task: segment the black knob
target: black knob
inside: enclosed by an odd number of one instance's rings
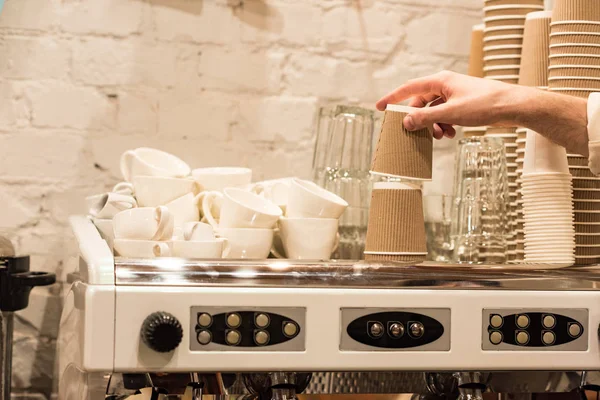
[[[176,317],[166,312],[156,312],[149,315],[142,324],[141,335],[143,342],[150,348],[158,352],[169,352],[175,349],[181,343],[183,336],[182,326]]]

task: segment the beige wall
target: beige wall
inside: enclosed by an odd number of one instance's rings
[[[32,254],[35,269],[57,272],[61,278],[74,264],[75,250],[67,223],[68,216],[82,211],[82,197],[108,188],[118,180],[118,157],[123,150],[138,146],[154,146],[174,152],[195,167],[232,164],[252,167],[258,179],[292,174],[306,176],[310,168],[313,139],[312,121],[315,111],[322,103],[353,102],[371,106],[378,97],[407,79],[445,69],[465,72],[470,28],[480,21],[480,0],[8,0],[0,17],[0,205],[0,231],[8,235],[22,253]],[[29,309],[19,313],[16,333],[14,384],[16,393],[31,393],[18,398],[46,399],[53,391],[55,342],[61,305],[60,287],[34,290]],[[452,142],[438,144],[436,181],[449,182],[441,172],[449,162]],[[448,184],[433,184],[434,191],[449,191]]]

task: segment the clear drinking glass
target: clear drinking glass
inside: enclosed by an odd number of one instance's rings
[[[345,199],[350,205],[340,219],[340,241],[338,249],[332,258],[341,259],[359,259],[363,258],[366,234],[371,187],[372,183],[369,172],[372,159],[374,124],[374,111],[357,107],[339,105],[324,107],[319,110],[317,122],[317,136],[313,160],[313,178],[314,182]]]
[[[452,213],[453,198],[449,195],[424,195],[423,200],[424,216],[427,239],[428,260],[439,262],[452,262],[452,257],[453,249],[451,237]]]
[[[460,141],[457,155],[451,233],[454,251],[453,256],[453,261],[459,263],[506,263],[507,238],[511,233],[509,209],[509,194],[506,161],[504,146],[500,139],[486,137],[465,139]]]

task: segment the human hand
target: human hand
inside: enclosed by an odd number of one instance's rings
[[[518,104],[536,94],[531,92],[532,88],[504,83],[497,81],[472,77],[448,71],[444,71],[427,77],[411,80],[407,82],[379,100],[376,105],[379,110],[383,111],[389,103],[398,103],[407,99],[411,98],[409,106],[420,108],[404,118],[405,128],[411,131],[420,129],[433,125],[434,129],[433,135],[437,140],[445,136],[452,138],[456,133],[453,125],[468,126],[517,126],[518,114],[514,111],[519,109]]]

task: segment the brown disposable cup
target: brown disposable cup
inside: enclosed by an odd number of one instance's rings
[[[486,7],[492,6],[507,5],[530,5],[543,6],[544,4],[543,0],[485,0],[484,5]]]
[[[598,89],[600,92],[600,77],[598,80],[588,79],[573,79],[569,78],[565,79],[560,79],[554,76],[549,82],[550,88],[571,88],[594,89]]]
[[[485,29],[496,27],[505,26],[524,26],[525,20],[525,16],[521,15],[515,16],[504,16],[484,18]]]
[[[409,107],[388,105],[382,125],[378,143],[375,153],[372,166],[372,172],[377,174],[421,180],[432,180],[432,152],[433,140],[432,135],[428,129],[422,129],[411,133],[404,128],[403,120],[413,109]]]
[[[555,32],[550,35],[550,44],[600,44],[600,35],[591,33],[573,33]]]
[[[596,256],[600,257],[600,245],[592,247],[586,247],[576,246],[575,251],[575,255],[578,256]]]
[[[596,0],[555,0],[554,4],[552,22],[563,21],[576,21],[581,20],[596,21],[600,21],[600,2]]]
[[[567,156],[569,166],[588,166],[588,159],[587,157],[571,155]]]
[[[593,246],[595,245],[600,246],[600,236],[583,236],[579,235],[577,236],[576,237],[576,245],[579,246]]]
[[[576,200],[600,200],[600,191],[587,191],[584,189],[575,189],[573,192],[573,199]]]
[[[395,262],[416,263],[423,263],[426,259],[426,255],[391,255],[369,254],[365,254],[365,261],[386,261]]]
[[[500,36],[509,35],[523,35],[524,31],[524,26],[517,25],[515,26],[499,26],[487,28],[483,31],[485,35],[502,35]]]
[[[486,70],[486,68],[484,68],[484,73],[487,78],[494,79],[494,77],[499,77],[514,76],[518,77],[520,73],[520,69],[519,68],[513,69],[502,69]],[[490,67],[493,68],[502,68],[500,67]],[[501,78],[499,79],[503,79],[505,78]]]
[[[589,45],[574,45],[560,44],[550,45],[549,52],[550,56],[556,55],[573,54],[579,54],[600,55],[600,47],[593,46]]]
[[[540,17],[532,18],[528,17],[525,24],[525,33],[522,54],[522,60],[519,80],[519,84],[526,86],[538,87],[547,85],[549,48],[548,47],[548,37],[550,30],[550,13],[533,13]]]
[[[576,23],[565,21],[560,22],[556,22],[551,24],[551,32],[554,33],[577,32],[581,32],[600,33],[600,24],[593,24],[594,21],[590,21],[587,23]]]
[[[528,15],[529,13],[543,10],[543,6],[535,5],[506,5],[500,6],[483,7],[485,18],[496,17]]]
[[[575,230],[576,234],[596,234],[600,235],[600,223],[599,225],[595,225],[579,224],[575,223]]]
[[[575,260],[575,264],[573,264],[577,266],[594,265],[600,263],[600,257],[588,258],[580,257],[576,257]]]
[[[600,179],[584,178],[580,178],[582,179],[573,179],[573,188],[576,189],[600,189]]]
[[[468,75],[476,77],[483,77],[483,52],[484,24],[473,26],[471,37],[471,44],[469,60],[469,64]]]
[[[548,84],[551,90],[552,88],[552,78],[563,77],[600,77],[600,66],[581,66],[563,65],[561,66],[557,66],[549,67],[549,72],[548,76],[549,80]]]
[[[582,168],[570,168],[570,172],[572,176],[577,177],[583,177],[596,178],[596,176],[592,173],[590,169],[586,167]]]
[[[592,56],[565,55],[564,55],[554,56],[549,58],[549,66],[554,67],[554,66],[575,65],[584,65],[582,66],[590,65],[588,66],[600,65],[600,55]]]
[[[423,212],[422,195],[419,189],[373,189],[372,195],[366,241],[365,251],[374,252],[427,253]]]
[[[575,201],[574,204],[574,209],[577,211],[600,211],[600,201],[596,202]]]
[[[575,211],[574,216],[575,214],[575,222],[584,223],[600,223],[600,213],[595,213],[585,212]]]
[[[500,36],[496,35],[494,36],[486,36],[484,39],[484,46],[493,46],[514,45],[523,45],[523,35],[512,35]]]
[[[487,133],[497,135],[497,134],[514,136],[516,139],[517,135],[516,132],[516,128],[510,127],[488,127],[487,129]]]
[[[494,58],[488,60],[484,60],[484,65],[487,67],[493,67],[511,65],[520,65],[521,61],[521,57],[515,58],[512,56],[510,56],[511,58],[504,59]]]
[[[556,93],[558,93],[564,95],[582,98],[588,98],[591,92],[587,91],[570,90],[567,90],[563,91],[559,91],[561,92],[556,91]]]
[[[516,166],[511,166],[507,167],[507,170],[509,174],[512,173],[517,173],[516,170],[517,170],[517,166],[515,165]]]

